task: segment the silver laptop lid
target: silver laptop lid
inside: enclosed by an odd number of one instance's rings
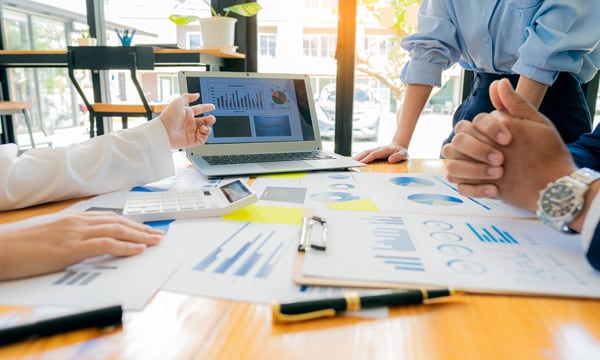
[[[182,71],[178,73],[181,92],[200,93],[200,99],[195,103],[213,103],[217,109],[212,113],[217,119],[210,136],[204,145],[186,149],[188,154],[201,155],[214,155],[282,152],[289,151],[318,150],[322,149],[310,80],[306,74],[278,74],[235,72],[218,72]]]

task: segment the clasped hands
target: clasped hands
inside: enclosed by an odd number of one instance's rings
[[[504,79],[491,84],[490,97],[496,110],[491,113],[480,113],[472,122],[462,121],[456,125],[454,140],[442,148],[442,156],[447,159],[447,180],[458,184],[458,192],[466,196],[496,198],[519,207],[535,212],[540,191],[549,183],[576,170],[577,168],[570,153],[552,123],[535,108],[515,92],[508,80]]]

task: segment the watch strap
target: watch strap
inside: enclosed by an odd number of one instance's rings
[[[581,168],[576,171],[569,176],[583,183],[584,184],[589,186],[590,184],[596,180],[600,179],[600,172],[598,172],[588,168]]]

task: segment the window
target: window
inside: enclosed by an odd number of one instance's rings
[[[326,9],[333,8],[337,7],[337,0],[305,0],[305,7],[309,9]]]
[[[389,50],[398,42],[390,35],[366,35],[364,43],[364,49],[367,55],[371,57],[377,57],[386,58],[389,54]]]
[[[63,68],[37,68],[31,69],[16,68],[8,70],[10,94],[12,99],[29,101],[32,106],[30,113],[34,131],[43,131],[47,135],[52,133],[54,129],[78,125],[76,109],[73,108],[73,94],[70,90],[70,81],[67,74],[67,70]],[[3,26],[6,30],[4,34],[5,48],[13,50],[34,49],[34,50],[65,49],[67,45],[66,37],[68,24],[65,20],[61,20],[51,16],[43,16],[23,11],[19,11],[3,7]],[[17,135],[25,130],[24,126],[17,129]]]
[[[326,58],[335,58],[336,42],[336,35],[316,34],[305,34],[303,38],[303,45],[304,55],[309,57]]]
[[[275,58],[276,56],[277,47],[276,34],[270,33],[258,33],[258,50],[259,56],[264,57],[268,57]]]

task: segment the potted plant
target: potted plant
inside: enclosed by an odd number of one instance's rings
[[[257,2],[245,3],[232,6],[223,9],[223,12],[218,12],[206,1],[205,1],[210,7],[212,16],[203,18],[193,15],[181,15],[171,14],[168,19],[179,26],[187,25],[198,20],[200,23],[203,47],[213,47],[230,49],[233,48],[235,31],[235,25],[237,19],[227,16],[231,13],[247,17],[255,16],[262,8]]]
[[[97,43],[96,38],[91,37],[89,31],[89,30],[81,33],[80,38],[76,39],[79,46],[95,46]]]

